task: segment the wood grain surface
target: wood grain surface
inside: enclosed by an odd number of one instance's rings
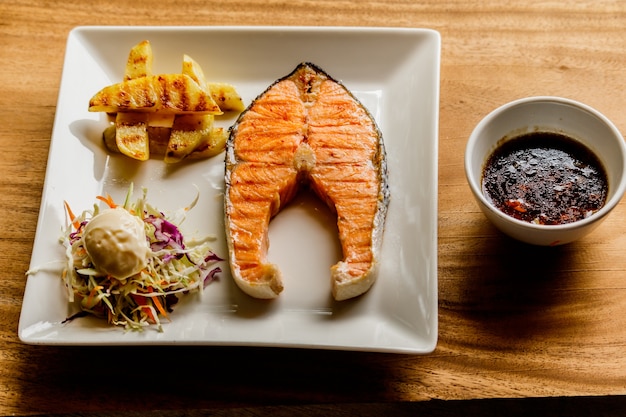
[[[622,203],[595,232],[577,243],[555,248],[535,248],[515,242],[498,233],[478,210],[464,177],[463,156],[466,140],[476,123],[492,109],[510,100],[533,95],[557,95],[579,100],[600,110],[624,132],[626,125],[626,2],[602,0],[555,1],[443,0],[402,1],[266,0],[216,1],[92,1],[0,0],[0,269],[3,273],[0,294],[0,415],[53,414],[109,415],[148,412],[176,415],[204,410],[215,415],[377,415],[392,411],[397,415],[413,415],[421,412],[441,415],[502,413],[508,415],[534,412],[609,414],[625,407],[626,379],[626,203]],[[79,25],[291,25],[420,27],[438,30],[442,37],[439,161],[439,343],[434,353],[424,356],[263,348],[193,347],[50,347],[22,345],[17,336],[17,327],[36,225],[68,31]]]

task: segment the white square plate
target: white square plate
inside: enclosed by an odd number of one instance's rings
[[[87,345],[141,345],[145,344],[269,346],[417,353],[430,353],[436,346],[438,326],[437,291],[437,158],[439,91],[440,38],[436,31],[421,29],[293,27],[78,27],[69,34],[39,218],[30,267],[38,271],[28,276],[19,326],[19,339],[30,344]],[[380,277],[368,293],[352,301],[334,302],[330,294],[329,267],[341,258],[334,217],[322,203],[305,192],[271,221],[269,259],[283,269],[285,291],[274,301],[253,300],[233,284],[226,261],[219,281],[210,284],[202,294],[183,297],[161,332],[151,328],[141,332],[128,332],[91,317],[63,322],[76,308],[68,303],[61,277],[63,249],[58,240],[66,221],[63,203],[65,199],[76,213],[92,207],[97,195],[108,193],[120,201],[131,182],[137,191],[147,186],[149,202],[166,213],[189,203],[200,189],[200,200],[181,227],[187,238],[210,234],[218,236],[212,249],[224,258],[228,255],[223,230],[224,153],[212,159],[167,166],[158,158],[141,163],[106,151],[100,139],[108,120],[104,114],[87,112],[89,98],[104,86],[121,81],[129,49],[146,38],[154,49],[154,73],[181,72],[183,53],[199,62],[209,80],[234,83],[247,105],[277,79],[291,72],[301,61],[313,62],[341,82],[372,112],[383,134],[387,151],[391,197],[384,239]],[[218,120],[226,128],[236,120],[233,115]]]

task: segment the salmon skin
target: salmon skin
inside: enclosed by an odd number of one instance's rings
[[[345,87],[314,64],[302,63],[289,74],[275,82],[254,100],[231,127],[226,146],[225,175],[225,229],[232,275],[239,288],[252,297],[263,299],[275,298],[284,288],[279,266],[267,262],[269,222],[294,197],[300,188],[309,186],[337,216],[337,224],[343,259],[330,268],[332,296],[338,301],[352,298],[367,292],[376,279],[385,220],[389,199],[386,156],[382,135],[370,113]]]

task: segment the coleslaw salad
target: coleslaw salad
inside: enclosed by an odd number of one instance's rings
[[[81,315],[92,315],[106,319],[110,323],[131,330],[141,330],[149,326],[156,326],[159,331],[163,331],[162,320],[167,320],[180,296],[192,292],[202,292],[205,286],[216,280],[222,269],[216,264],[223,260],[211,250],[209,243],[213,238],[209,236],[186,243],[179,227],[185,218],[185,214],[197,204],[198,196],[186,207],[178,209],[169,216],[147,203],[147,189],[143,188],[141,196],[132,202],[133,188],[131,184],[123,204],[117,205],[110,195],[95,197],[106,204],[102,209],[97,201],[91,209],[75,215],[66,201],[65,206],[69,221],[61,240],[65,248],[66,264],[62,275],[68,294],[69,302],[80,304],[80,313],[65,320],[69,321]],[[118,278],[100,272],[85,249],[84,234],[86,225],[104,210],[120,208],[142,220],[149,248],[146,265],[140,272],[125,278]]]

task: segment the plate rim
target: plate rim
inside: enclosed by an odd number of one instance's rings
[[[391,33],[422,34],[427,36],[434,45],[436,52],[432,64],[435,68],[433,84],[432,99],[435,106],[432,116],[429,120],[432,125],[434,161],[432,162],[434,193],[431,203],[434,220],[437,224],[438,192],[438,160],[440,84],[441,36],[437,30],[426,28],[369,27],[353,26],[242,26],[236,25],[214,26],[78,26],[70,30],[67,41],[63,72],[64,74],[69,44],[72,38],[83,32],[116,31],[138,32],[147,31],[180,31],[185,32],[200,31],[204,32],[219,31],[272,32],[293,31],[303,33],[339,32],[352,34],[365,33]],[[434,281],[430,295],[433,311],[428,312],[434,316],[431,323],[434,327],[431,338],[427,346],[414,347],[374,346],[349,346],[328,344],[294,343],[280,343],[280,344],[222,340],[186,343],[179,341],[163,341],[155,343],[151,340],[149,344],[167,345],[171,344],[182,345],[180,344],[243,346],[263,346],[361,351],[368,351],[423,354],[432,352],[436,347],[438,336],[438,269],[437,226],[435,223],[434,230],[433,257],[431,267],[436,268],[432,276]],[[45,340],[29,337],[23,333],[24,297],[18,328],[19,337],[22,342],[29,344],[60,345],[107,345],[107,343],[74,343],[66,341],[50,339]],[[38,230],[45,206],[48,189],[47,184],[52,164],[48,161],[45,176],[33,250],[37,241]],[[58,109],[56,109],[49,146],[53,146],[55,127],[58,115]],[[66,75],[62,74],[57,103],[57,108],[61,101],[62,87]],[[146,344],[140,341],[131,341],[122,345]],[[121,345],[116,342],[111,345]],[[47,157],[51,158],[51,151]]]

